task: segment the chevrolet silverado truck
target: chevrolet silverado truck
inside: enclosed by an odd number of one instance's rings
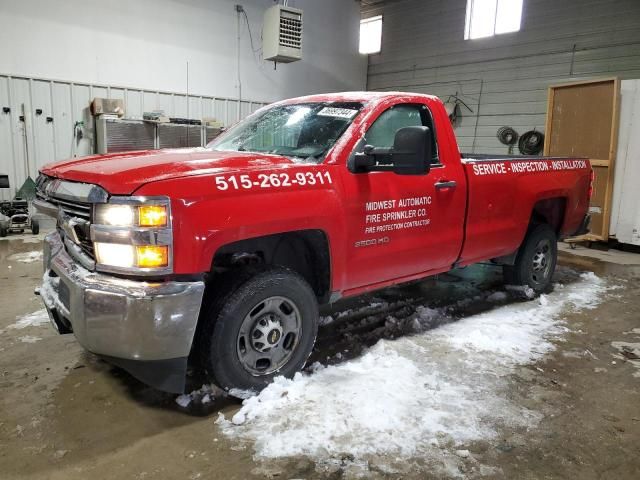
[[[44,241],[44,280],[40,293],[55,328],[62,334],[73,333],[84,347],[159,390],[183,392],[187,365],[195,365],[224,389],[260,390],[277,375],[291,376],[303,367],[311,352],[317,333],[319,304],[489,260],[503,267],[505,282],[542,292],[549,288],[556,263],[558,238],[586,232],[593,176],[588,159],[573,158],[513,157],[461,155],[444,106],[438,98],[421,94],[358,92],[309,96],[283,101],[260,109],[203,148],[132,152],[92,156],[50,164],[42,168],[37,183],[37,209],[57,219],[57,227]]]

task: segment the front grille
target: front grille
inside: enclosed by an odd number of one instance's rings
[[[98,185],[67,180],[51,177],[41,174],[36,181],[36,206],[40,203],[44,213],[57,218],[57,227],[64,242],[68,253],[83,266],[91,270],[95,269],[95,256],[90,233],[90,227],[93,220],[93,205],[107,203],[109,196],[108,192]],[[64,219],[60,213],[64,213]]]
[[[85,238],[81,238],[79,234],[78,236],[80,241],[79,245],[82,250],[90,259],[95,261],[95,254],[93,244],[88,236]]]
[[[40,190],[36,190],[36,197],[49,203],[57,207],[63,211],[66,216],[83,221],[72,227],[78,240],[77,244],[86,256],[95,262],[95,255],[93,245],[90,236],[90,227],[92,219],[92,204],[88,203],[63,199],[53,196],[47,196]],[[62,238],[69,237],[60,224],[59,218],[57,226]],[[73,242],[75,239],[69,238]]]
[[[91,217],[92,205],[89,203],[85,203],[60,199],[52,196],[48,197],[43,194],[43,192],[38,190],[36,193],[36,197],[48,202],[62,209],[63,212],[70,217],[76,217],[84,220],[91,221]]]

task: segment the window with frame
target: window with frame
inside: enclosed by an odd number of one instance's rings
[[[360,29],[359,52],[362,54],[373,54],[381,52],[382,22],[382,15],[376,16],[360,20]]]
[[[365,134],[361,149],[366,145],[370,145],[374,147],[387,148],[393,147],[396,133],[401,128],[412,126],[427,126],[432,132],[432,156],[431,163],[435,165],[439,163],[435,130],[434,129],[431,115],[428,109],[425,105],[411,104],[399,104],[388,109],[381,114],[370,127]]]
[[[248,117],[208,144],[208,148],[220,151],[249,151],[303,158],[309,161],[321,162],[326,154],[346,130],[360,111],[362,104],[358,102],[312,102],[308,103],[288,104],[272,106]]]
[[[467,0],[467,4],[464,36],[465,40],[484,38],[500,34],[515,32],[520,31],[523,5],[523,0]]]

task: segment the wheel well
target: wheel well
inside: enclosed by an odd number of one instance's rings
[[[222,246],[216,253],[213,258],[211,271],[214,275],[250,265],[275,265],[291,269],[301,275],[309,284],[314,291],[320,303],[326,303],[330,295],[330,259],[328,239],[322,230],[303,230],[270,235],[242,240]]]
[[[544,223],[548,224],[553,228],[557,235],[559,234],[565,217],[566,199],[562,197],[539,200],[534,206],[531,218],[531,223]]]
[[[538,224],[549,224],[555,232],[558,238],[564,219],[566,204],[566,199],[562,197],[539,200],[534,206],[530,219],[529,224],[522,241],[524,243],[529,232]],[[515,263],[520,247],[514,251],[507,255],[491,259],[491,261],[497,264],[511,266]]]

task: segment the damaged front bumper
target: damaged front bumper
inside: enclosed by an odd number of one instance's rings
[[[160,390],[179,393],[184,390],[187,361],[196,327],[204,290],[204,282],[157,282],[135,281],[89,271],[78,265],[66,252],[58,232],[53,232],[44,239],[44,282],[40,292],[54,327],[61,333],[73,333],[84,348],[123,368],[140,380]]]

